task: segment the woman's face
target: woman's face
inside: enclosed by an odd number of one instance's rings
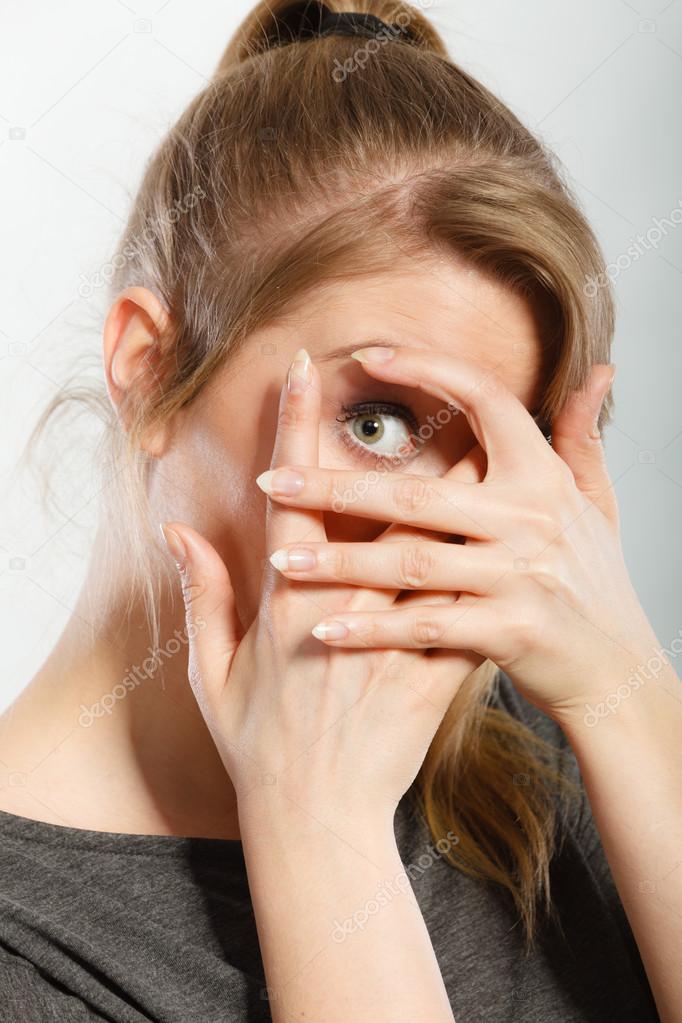
[[[254,333],[241,351],[226,364],[181,415],[170,447],[161,459],[155,487],[160,519],[187,521],[209,539],[226,560],[238,598],[242,624],[247,625],[256,615],[261,574],[268,554],[265,533],[266,498],[254,479],[270,466],[281,387],[296,350],[303,346],[316,364],[322,379],[322,414],[319,430],[320,466],[359,471],[376,469],[382,456],[394,454],[415,436],[425,438],[394,466],[384,462],[379,471],[441,476],[477,442],[463,414],[445,413],[446,404],[415,389],[374,381],[349,354],[353,349],[380,341],[417,347],[468,359],[484,369],[494,371],[531,412],[536,412],[542,393],[542,326],[528,302],[469,267],[435,259],[385,275],[332,284],[305,298],[283,321]],[[352,502],[346,512],[324,512],[329,540],[372,540],[389,524],[354,515]]]

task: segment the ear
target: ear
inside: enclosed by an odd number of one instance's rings
[[[124,430],[128,430],[130,425],[128,411],[131,399],[137,394],[140,398],[152,391],[157,384],[157,372],[160,361],[162,339],[167,333],[170,323],[168,312],[160,301],[148,288],[130,287],[120,293],[110,308],[103,328],[103,357],[107,388],[110,399]],[[163,453],[167,440],[167,428],[162,424],[144,436],[143,449],[156,457]]]

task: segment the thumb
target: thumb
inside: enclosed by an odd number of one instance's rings
[[[607,467],[605,453],[599,429],[599,420],[603,402],[615,375],[614,365],[595,364],[592,368],[590,376],[584,388],[571,394],[557,416],[552,420],[551,429],[552,448],[568,465],[572,471],[578,488],[610,518],[617,519],[617,505]]]
[[[185,608],[186,626],[189,643],[189,681],[203,715],[208,722],[213,716],[210,707],[222,692],[234,654],[241,638],[241,629],[236,610],[235,598],[228,571],[222,559],[208,541],[186,524],[172,522],[161,526],[162,534],[179,570]]]

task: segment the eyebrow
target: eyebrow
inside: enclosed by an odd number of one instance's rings
[[[350,357],[351,353],[363,347],[368,347],[372,345],[378,345],[393,348],[411,347],[389,338],[378,337],[374,337],[335,348],[323,355],[315,355],[315,363],[324,363]],[[536,417],[540,414],[540,407],[533,409],[529,409],[530,414]]]
[[[338,347],[331,350],[325,354],[315,356],[315,362],[319,363],[332,361],[350,357],[351,353],[361,348],[376,345],[393,348],[409,347],[407,345],[388,338],[377,337],[359,340],[354,343]]]

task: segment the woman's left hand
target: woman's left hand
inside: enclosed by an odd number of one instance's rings
[[[599,701],[656,649],[657,639],[631,585],[620,544],[618,511],[596,422],[613,376],[612,366],[594,365],[585,391],[573,393],[553,423],[551,447],[527,410],[498,377],[456,357],[413,348],[395,348],[386,361],[367,361],[367,348],[354,353],[369,374],[377,379],[416,387],[461,409],[487,456],[486,476],[479,484],[389,471],[368,484],[366,473],[291,465],[303,481],[298,493],[286,496],[274,488],[280,468],[258,480],[272,498],[297,507],[339,511],[338,494],[355,493],[351,514],[465,537],[463,545],[420,539],[389,543],[311,543],[291,545],[272,555],[274,565],[292,579],[337,582],[384,589],[452,591],[458,595],[453,603],[430,606],[398,603],[386,610],[345,612],[317,624],[315,634],[333,646],[476,651],[500,666],[529,700],[555,718],[583,713],[585,703]],[[305,571],[285,568],[285,558],[302,547],[313,554],[315,566]],[[347,632],[337,639],[319,628],[339,623]]]

